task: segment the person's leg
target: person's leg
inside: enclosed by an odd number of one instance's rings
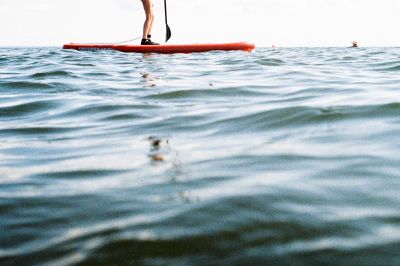
[[[151,38],[152,27],[154,19],[154,14],[152,0],[142,0],[143,5],[146,15],[146,19],[143,28],[142,46],[143,45],[158,45],[158,44],[153,42],[150,40]]]
[[[149,28],[147,35],[148,39],[151,39],[153,25],[154,19],[154,7],[152,3],[151,4],[151,20]],[[151,0],[150,1],[151,3]]]
[[[146,16],[146,19],[144,23],[143,30],[143,39],[147,39],[147,35],[151,35],[151,28],[153,23],[154,15],[153,11],[152,2],[151,0],[142,0],[143,5]]]

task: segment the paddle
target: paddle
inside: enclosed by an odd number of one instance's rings
[[[167,11],[167,4],[166,0],[164,0],[165,16],[166,32],[166,42],[168,42],[168,41],[171,37],[172,34],[171,33],[170,27],[168,26]]]

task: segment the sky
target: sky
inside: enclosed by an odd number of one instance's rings
[[[362,46],[400,46],[400,32],[397,27],[400,23],[400,0],[168,0],[168,23],[172,31],[171,43],[199,43],[245,41],[253,42],[260,46],[268,47],[273,45],[283,47],[349,46],[354,39]],[[141,36],[144,15],[141,0],[0,0],[0,46],[61,46],[65,43],[76,42],[118,42]],[[163,42],[165,38],[164,9],[163,0],[154,0],[156,19],[152,36],[155,41]]]

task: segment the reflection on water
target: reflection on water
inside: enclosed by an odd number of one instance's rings
[[[156,81],[157,79],[153,77],[153,76],[148,73],[144,72],[140,72],[141,77],[145,80],[149,87],[155,87],[156,85]]]
[[[179,184],[180,183],[185,183],[186,181],[187,173],[185,172],[185,168],[182,162],[179,158],[179,152],[171,148],[169,139],[150,136],[146,139],[150,144],[149,156],[153,167],[159,167],[166,166],[163,170],[163,174],[167,180],[173,184],[177,184],[177,188],[180,188]],[[173,200],[178,196],[182,201],[187,203],[200,200],[200,198],[192,196],[192,193],[188,190],[183,190],[179,189],[176,195],[171,195],[168,200]]]
[[[164,140],[154,137],[149,137],[148,140],[150,143],[151,148],[150,151],[149,155],[152,161],[155,162],[160,162],[165,161],[165,154],[163,155],[161,151],[161,145],[163,141]],[[170,151],[169,142],[168,138],[165,142],[163,146],[164,150],[163,148],[164,153]],[[164,148],[165,145],[168,148]]]

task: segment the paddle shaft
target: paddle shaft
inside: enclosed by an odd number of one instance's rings
[[[164,0],[165,17],[166,31],[166,42],[168,42],[169,38],[170,40],[172,33],[171,35],[171,31],[170,28],[168,24],[167,11],[167,2],[168,1]]]

